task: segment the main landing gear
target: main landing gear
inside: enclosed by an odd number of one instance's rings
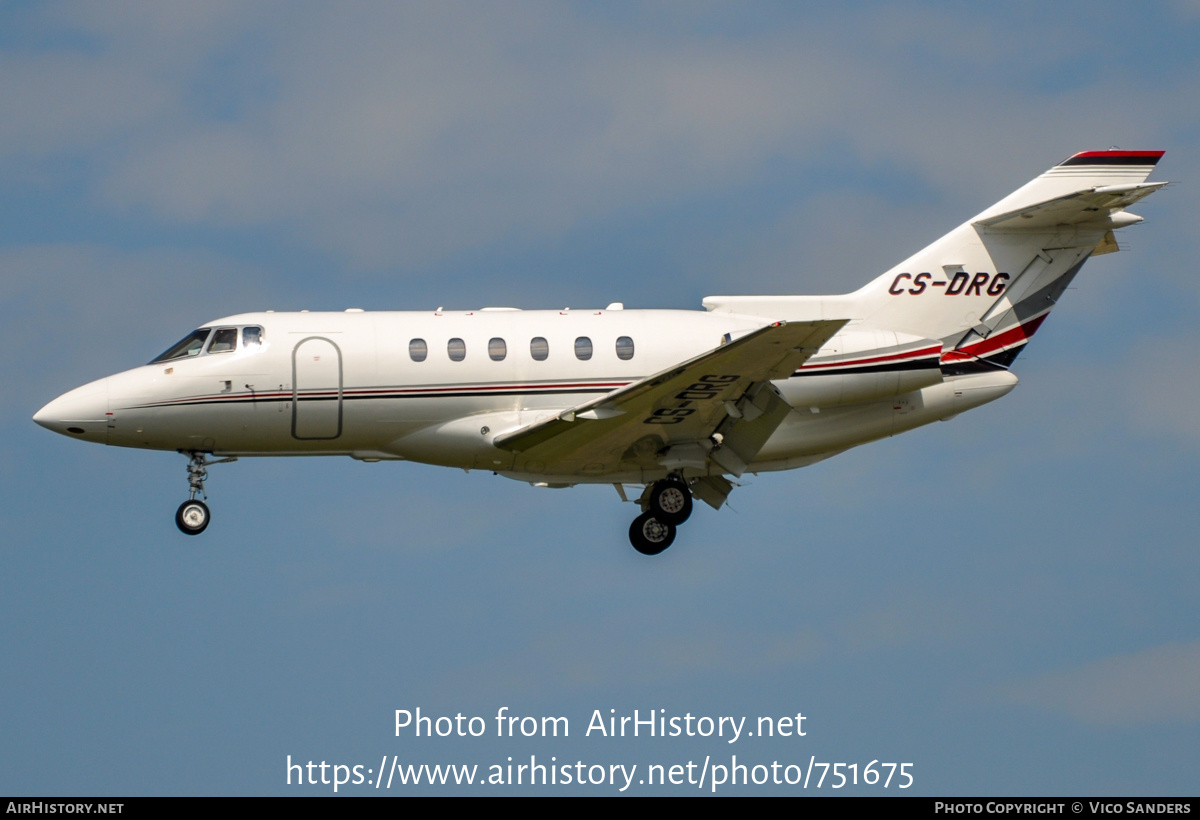
[[[204,483],[207,477],[207,466],[236,461],[236,456],[214,460],[206,460],[204,453],[189,451],[188,478],[190,493],[190,499],[181,504],[175,515],[175,522],[180,531],[188,535],[198,535],[204,531],[210,522],[210,511],[205,501],[196,497],[207,498],[204,488]]]
[[[690,517],[693,507],[692,494],[687,484],[681,477],[672,476],[648,486],[641,499],[644,512],[633,521],[629,533],[631,543],[638,552],[647,555],[657,555],[669,547],[674,541],[677,527],[682,524]]]

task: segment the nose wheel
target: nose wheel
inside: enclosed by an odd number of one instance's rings
[[[204,488],[204,483],[207,477],[207,466],[235,461],[236,457],[211,460],[207,460],[204,453],[189,451],[188,476],[190,499],[181,504],[175,515],[175,522],[180,531],[188,535],[198,535],[206,529],[212,517],[209,508],[203,499],[207,498]]]
[[[648,487],[641,500],[644,512],[633,521],[629,533],[631,543],[638,552],[645,555],[656,555],[667,549],[674,541],[678,526],[687,521],[693,510],[692,494],[686,482],[680,477],[672,476]]]
[[[181,504],[177,511],[175,518],[176,524],[180,531],[188,535],[198,535],[206,529],[210,520],[210,512],[208,506],[201,500],[190,500]]]

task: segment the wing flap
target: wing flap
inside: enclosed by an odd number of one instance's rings
[[[517,470],[524,468],[538,472],[599,474],[615,470],[622,463],[648,467],[657,465],[661,449],[707,440],[728,417],[758,417],[763,412],[744,399],[756,385],[789,376],[848,321],[840,319],[805,322],[774,323],[649,377],[525,427],[496,437],[495,446],[518,453]]]
[[[792,409],[776,388],[769,382],[758,382],[747,394],[743,401],[744,406],[760,410],[758,414],[743,413],[739,416],[728,416],[718,428],[720,446],[712,450],[711,458],[727,472],[740,477],[775,430]]]

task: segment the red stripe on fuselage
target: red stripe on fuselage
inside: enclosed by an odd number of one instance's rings
[[[1012,328],[1002,333],[945,353],[942,357],[943,362],[958,361],[981,358],[1016,344],[1023,343],[1033,336],[1040,325],[1049,314],[1045,313],[1037,317],[1026,324]]]
[[[523,391],[531,393],[541,393],[589,388],[614,389],[626,386],[630,382],[573,382],[563,383],[480,385],[461,385],[434,387],[402,388],[352,388],[342,390],[342,397],[367,396],[391,397],[436,396],[440,394],[470,392],[482,395],[502,391]],[[178,406],[196,403],[234,402],[249,399],[261,400],[294,398],[291,391],[273,391],[269,392],[248,392],[201,395],[142,405],[146,407]],[[336,397],[339,392],[335,389],[302,390],[298,395],[301,400],[322,397]]]
[[[941,345],[927,347],[916,351],[911,351],[894,354],[841,361],[837,362],[812,364],[807,363],[801,366],[800,371],[857,366],[876,363],[937,355],[941,353]]]

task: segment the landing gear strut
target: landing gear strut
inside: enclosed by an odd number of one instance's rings
[[[693,507],[692,494],[686,482],[679,476],[671,476],[648,487],[641,500],[644,512],[634,520],[630,528],[629,535],[631,543],[638,552],[645,555],[657,555],[673,544],[677,528],[690,517]]]
[[[204,453],[189,451],[188,478],[190,493],[190,499],[179,506],[175,516],[175,522],[180,531],[188,535],[198,535],[204,531],[210,522],[211,516],[209,509],[205,502],[196,497],[207,498],[204,488],[204,483],[207,477],[207,466],[236,461],[236,456],[214,460],[206,460]]]

